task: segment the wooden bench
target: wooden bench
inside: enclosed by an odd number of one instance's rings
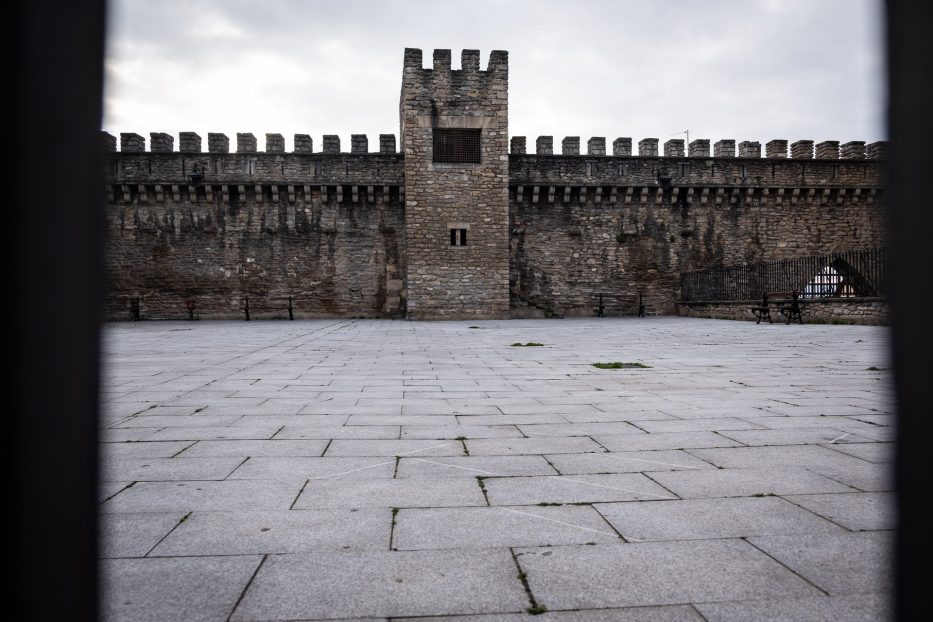
[[[791,321],[796,320],[803,325],[798,291],[785,291],[783,292],[769,292],[763,293],[761,305],[748,308],[756,318],[756,324],[760,324],[763,319],[767,319],[769,323],[773,323],[771,311],[775,310],[788,319],[784,322],[789,325]]]
[[[251,321],[251,310],[253,313],[260,312],[274,312],[287,311],[289,320],[294,320],[292,298],[290,297],[275,298],[265,301],[266,305],[256,306],[255,301],[251,307],[250,298],[246,296],[244,303],[241,307],[241,311],[245,314],[245,321]],[[287,306],[284,304],[287,300]]]

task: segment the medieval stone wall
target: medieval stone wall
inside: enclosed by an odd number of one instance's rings
[[[108,318],[126,320],[136,299],[143,317],[187,317],[190,303],[201,318],[242,318],[248,297],[252,317],[285,317],[289,297],[296,317],[407,317],[415,319],[529,317],[593,314],[601,301],[608,315],[636,313],[641,295],[649,312],[676,313],[681,273],[709,268],[885,246],[883,144],[772,140],[762,149],[758,142],[668,140],[642,139],[635,154],[631,138],[615,138],[608,152],[605,138],[590,138],[583,154],[579,137],[565,137],[556,156],[552,136],[538,137],[533,153],[527,153],[525,137],[508,138],[508,53],[493,50],[486,70],[481,70],[478,50],[463,50],[460,70],[452,70],[450,50],[434,50],[433,68],[423,68],[421,50],[405,50],[400,112],[402,154],[396,154],[395,135],[380,135],[378,151],[370,152],[366,135],[352,135],[349,152],[342,151],[338,136],[325,135],[317,152],[309,135],[295,134],[293,151],[286,154],[281,134],[267,134],[263,152],[252,133],[237,134],[233,153],[228,136],[208,133],[205,147],[199,135],[181,131],[177,151],[171,134],[153,133],[147,140],[138,134],[121,134],[119,152],[116,138],[104,133],[109,235],[106,261]],[[473,163],[434,162],[432,137],[436,130],[468,129],[480,134],[481,159]],[[466,245],[452,244],[451,229],[466,230]]]
[[[401,142],[405,159],[407,282],[406,292],[408,318],[421,319],[508,317],[509,307],[508,178],[508,65],[506,52],[492,51],[486,71],[480,70],[479,50],[463,50],[460,70],[452,70],[450,50],[435,50],[432,69],[423,69],[421,50],[406,49],[400,108],[402,131]],[[434,163],[432,137],[435,130],[462,129],[480,131],[480,163]],[[450,229],[464,229],[467,233],[467,245],[452,245]]]
[[[310,153],[310,138],[296,137],[296,148],[307,147],[308,151],[288,154],[274,150],[278,135],[270,135],[266,152],[255,152],[255,139],[244,133],[237,142],[250,150],[227,154],[225,136],[212,134],[214,153],[157,151],[160,134],[152,135],[152,152],[141,151],[142,137],[124,134],[122,152],[109,152],[106,316],[112,319],[128,319],[133,300],[138,298],[143,318],[187,317],[187,301],[195,303],[197,316],[204,318],[243,318],[247,297],[253,318],[286,317],[289,296],[296,317],[391,317],[403,314],[400,294],[405,274],[403,185],[401,157],[394,154],[394,136],[382,136],[382,154],[366,154],[365,136],[354,136],[354,153],[341,155],[337,137],[325,137],[326,153]]]
[[[640,294],[649,310],[674,314],[681,273],[716,266],[741,264],[881,246],[886,243],[880,153],[874,148],[875,159],[865,159],[865,146],[845,154],[861,154],[862,158],[832,159],[830,150],[823,150],[821,159],[806,158],[807,152],[797,145],[797,159],[789,159],[775,148],[767,159],[753,152],[742,158],[725,153],[710,158],[708,148],[692,157],[683,156],[683,141],[668,141],[668,157],[657,157],[656,138],[643,141],[642,149],[650,154],[605,156],[604,139],[591,139],[588,155],[552,155],[552,138],[540,137],[536,155],[523,154],[524,138],[513,139],[513,154],[510,159],[511,299],[514,316],[593,315],[601,293],[606,314],[636,313]],[[579,147],[579,138],[564,139],[564,154]]]

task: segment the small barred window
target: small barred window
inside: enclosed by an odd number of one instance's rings
[[[433,163],[481,163],[481,156],[480,141],[481,129],[440,129],[434,128],[433,133]]]
[[[450,231],[450,246],[467,246],[467,229],[461,228],[451,228]]]

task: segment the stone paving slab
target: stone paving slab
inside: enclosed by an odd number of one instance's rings
[[[212,480],[224,480],[243,462],[243,458],[235,457],[211,457],[207,458],[189,457],[177,457],[175,458],[114,458],[102,467],[100,477],[103,481],[114,480],[153,481]]]
[[[783,622],[790,620],[797,622],[882,622],[886,620],[893,620],[893,607],[888,597],[881,594],[871,594],[861,595],[855,594],[842,597],[818,597],[794,599],[774,599],[754,601],[711,603],[704,603],[694,605],[708,622]]]
[[[472,456],[425,458],[414,456],[403,457],[399,460],[396,478],[423,477],[443,478],[452,477],[556,475],[558,473],[543,456],[533,455],[523,455]]]
[[[228,477],[229,480],[255,480],[303,482],[309,479],[356,479],[393,478],[395,469],[395,457],[255,457],[245,462]]]
[[[514,561],[507,550],[456,550],[452,551],[412,551],[269,556],[266,560],[233,616],[231,620],[276,619],[336,619],[370,615],[387,617],[477,613],[506,611],[519,612],[528,606],[527,596],[517,576]]]
[[[750,323],[661,317],[465,322],[407,322],[341,320],[108,324],[103,335],[102,472],[114,481],[101,482],[101,551],[111,587],[103,607],[110,619],[368,620],[441,619],[453,622],[831,619],[884,619],[892,521],[889,476],[895,429],[890,374],[866,369],[889,366],[887,328],[811,325],[755,329]],[[598,370],[591,362],[642,360],[650,370]],[[544,341],[544,348],[512,349],[518,341]],[[550,610],[534,618],[526,610],[536,602]]]
[[[330,441],[325,439],[305,440],[276,440],[238,440],[216,441],[199,441],[195,443],[184,443],[187,447],[181,455],[188,457],[238,457],[242,460],[248,457],[320,457]],[[154,443],[137,443],[142,446]]]
[[[209,511],[236,510],[264,510],[289,509],[301,490],[303,482],[259,481],[208,481],[204,482],[141,482],[124,489],[101,505],[100,512],[187,512],[196,510]]]
[[[530,588],[537,601],[550,609],[638,606],[731,600],[760,599],[786,596],[803,597],[820,595],[820,591],[768,556],[742,540],[700,540],[692,541],[529,548],[515,549],[519,563],[527,575]]]
[[[803,428],[721,431],[721,435],[751,446],[770,446],[820,444],[833,444],[864,443],[871,439],[833,428],[818,428]]]
[[[194,512],[151,551],[150,556],[192,556],[299,553],[321,550],[352,551],[387,549],[390,537],[391,513],[385,509],[354,508],[334,510],[281,510],[221,512]]]
[[[469,616],[452,616],[417,618],[418,622],[706,622],[692,606],[672,606],[640,607],[601,609],[587,609],[572,611],[550,611],[531,617],[527,614],[496,614]],[[404,618],[393,618],[393,620],[404,620]]]
[[[166,513],[132,513],[106,514],[101,517],[100,531],[102,536],[101,541],[101,558],[125,558],[144,557],[174,529],[185,516],[184,512],[168,512]]]
[[[709,461],[705,461],[680,450],[665,451],[617,452],[562,454],[548,455],[547,460],[563,475],[571,475],[597,473],[620,473],[704,469],[711,469],[715,468]]]
[[[380,439],[387,440],[400,438],[400,425],[346,426],[292,425],[284,425],[274,435],[274,440],[294,440],[305,439],[318,440],[351,439]]]
[[[833,450],[872,462],[881,463],[893,463],[895,460],[895,445],[891,443],[854,442],[851,444],[835,444],[831,446]]]
[[[412,439],[396,440],[352,440],[338,439],[332,441],[327,448],[326,456],[330,457],[343,456],[373,456],[377,457],[414,455],[423,456],[455,456],[464,454],[463,446],[459,441],[439,442],[432,440],[416,440]]]
[[[741,442],[726,437],[725,433],[721,433],[706,431],[690,431],[686,432],[667,432],[638,435],[606,435],[598,434],[593,436],[594,440],[610,451],[642,451],[699,448],[741,446]]]
[[[607,474],[568,476],[494,477],[483,480],[491,505],[530,505],[542,503],[587,503],[619,501],[666,499],[677,498],[641,473],[629,473],[627,474]]]
[[[651,478],[682,498],[702,498],[844,492],[853,492],[853,488],[800,467],[775,467],[766,469],[723,469],[659,472],[651,473]]]
[[[468,437],[465,443],[471,456],[482,455],[535,455],[568,453],[573,454],[604,451],[602,446],[589,437],[545,437],[502,439],[476,439]]]
[[[501,507],[403,509],[399,512],[393,542],[396,549],[406,550],[497,547],[534,546],[614,542],[619,540],[619,536],[594,509],[582,506],[538,507]]]
[[[890,570],[890,548],[893,541],[893,534],[886,532],[842,533],[833,534],[813,534],[789,536],[761,536],[749,538],[749,542],[831,595],[856,594],[885,591],[891,588],[893,576]]]
[[[103,589],[102,619],[107,621],[162,622],[169,620],[223,621],[227,619],[263,558],[259,556],[237,556],[233,557],[163,558],[159,559],[125,559],[103,560],[101,566]]]
[[[818,445],[783,445],[779,446],[768,446],[687,450],[688,453],[720,468],[738,469],[792,466],[799,466],[816,469],[821,468],[844,470],[864,465],[864,461]]]
[[[827,533],[835,533],[843,531],[833,523],[778,497],[739,497],[729,498],[595,504],[594,508],[628,541],[684,540],[745,537],[757,535]]]
[[[810,511],[853,531],[895,529],[895,500],[893,492],[864,492],[862,493],[847,493],[800,495],[786,496],[788,500]]]
[[[379,508],[477,506],[487,504],[475,477],[441,478],[418,477],[403,479],[358,479],[354,480],[322,479],[309,481],[294,504],[295,509],[317,509],[374,507]]]
[[[136,459],[151,458],[170,458],[192,446],[194,441],[159,441],[154,442],[138,442],[108,443],[103,450],[111,461],[126,458]]]
[[[401,425],[401,439],[422,439],[435,440],[465,438],[469,439],[488,438],[523,438],[522,432],[514,425],[509,424],[503,425],[463,425],[456,426],[414,425]]]

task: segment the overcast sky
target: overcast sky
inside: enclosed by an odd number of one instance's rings
[[[554,135],[556,148],[564,136],[580,136],[584,145],[590,136],[668,139],[689,128],[691,138],[751,140],[885,140],[882,7],[878,0],[473,0],[458,3],[439,0],[261,0],[110,0],[104,127],[110,133],[139,132],[165,131],[177,137],[179,131],[196,131],[205,139],[208,132],[226,132],[233,144],[236,132],[253,132],[263,150],[265,132],[283,133],[290,151],[293,133],[310,133],[319,152],[322,134],[338,134],[347,152],[350,133],[368,133],[371,150],[378,150],[378,133],[398,133],[398,102],[404,47],[422,48],[429,67],[433,48],[450,48],[457,69],[462,48],[480,49],[483,69],[493,48],[510,51],[509,135],[528,135],[530,149],[537,135]]]

